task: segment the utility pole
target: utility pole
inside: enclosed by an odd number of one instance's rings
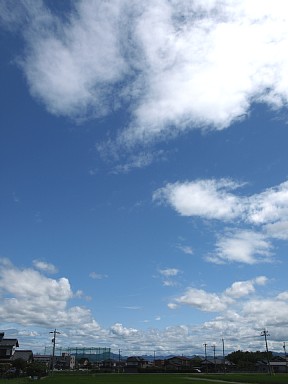
[[[216,346],[214,345],[212,345],[214,360],[214,369],[216,373],[216,359],[215,352]]]
[[[56,335],[61,333],[59,332],[55,329],[54,331],[48,332],[51,334],[52,332],[53,336],[52,342],[53,344],[52,361],[52,374],[53,374],[55,359],[55,353],[56,339]]]
[[[118,362],[118,374],[120,372],[120,368],[121,356],[121,351],[119,348]]]
[[[204,345],[205,357],[206,373],[208,371],[207,358],[207,343],[202,344]]]
[[[223,365],[224,373],[226,373],[225,358],[225,349],[224,344],[224,340],[222,337],[222,347],[223,361]]]
[[[287,372],[287,360],[286,347],[285,342],[283,342],[283,346],[285,358],[286,368],[286,374]]]
[[[267,357],[268,367],[270,376],[272,373],[270,363],[269,356],[268,345],[267,340],[267,336],[270,336],[267,330],[265,329],[261,332],[261,336],[264,336],[265,340],[266,349]]]

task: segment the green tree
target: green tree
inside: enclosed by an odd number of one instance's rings
[[[28,376],[36,376],[41,377],[46,375],[47,371],[47,369],[46,364],[41,363],[37,362],[32,362],[31,364],[27,365],[27,367],[26,372]]]
[[[238,350],[227,355],[226,358],[240,369],[249,369],[249,370],[254,368],[257,361],[267,361],[267,352],[259,352],[261,351],[251,352]],[[273,359],[272,358],[272,352],[269,352],[268,355],[269,360]]]
[[[27,367],[27,362],[24,360],[20,358],[17,359],[12,362],[12,365],[15,369],[16,367],[16,373],[15,371],[16,376],[19,376],[21,372],[25,372]]]

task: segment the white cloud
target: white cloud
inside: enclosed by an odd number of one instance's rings
[[[69,302],[74,296],[68,279],[64,277],[57,279],[58,280],[49,278],[32,268],[18,268],[14,266],[6,260],[0,259],[0,290],[2,297],[2,304],[0,308],[0,318],[3,323],[9,318],[9,322],[24,325],[34,325],[48,327],[55,325],[68,328],[78,326],[81,328],[86,325],[97,324],[93,318],[89,309],[83,307],[73,306],[69,306]]]
[[[271,253],[272,246],[265,236],[260,233],[247,230],[244,230],[231,233],[227,233],[218,239],[215,252],[207,256],[206,260],[217,263],[232,262],[238,262],[248,264],[254,264],[264,262],[272,262],[272,251]]]
[[[188,288],[185,293],[181,296],[175,299],[175,303],[183,305],[189,305],[194,307],[202,311],[215,312],[222,311],[226,308],[226,304],[217,294],[213,293],[209,293],[201,289],[192,288]],[[170,307],[171,309],[171,304]]]
[[[204,179],[200,180],[171,183],[155,191],[153,196],[154,200],[168,203],[180,214],[184,216],[199,216],[205,218],[223,220],[242,219],[252,224],[258,225],[269,224],[268,230],[276,227],[275,223],[280,221],[285,223],[288,219],[288,182],[286,181],[272,188],[269,188],[260,193],[249,196],[237,196],[236,192],[231,192],[244,185],[228,179]]]
[[[44,7],[37,7],[37,13],[35,18],[35,9],[34,2],[22,3],[27,5],[27,12],[32,14],[27,26],[25,36],[28,47],[26,57],[22,59],[21,64],[26,76],[32,95],[42,101],[50,112],[57,115],[64,115],[76,118],[81,118],[104,115],[111,108],[116,108],[115,103],[108,97],[111,93],[110,87],[122,79],[128,68],[122,55],[118,37],[120,33],[120,18],[121,5],[119,1],[113,2],[90,2],[82,1],[75,3],[75,11],[70,13],[68,22],[59,19]]]
[[[268,236],[279,239],[286,240],[288,239],[288,219],[287,221],[285,217],[283,221],[281,221],[277,222],[268,224],[264,226],[264,229]]]
[[[233,298],[238,298],[254,292],[255,290],[254,286],[252,281],[245,282],[241,281],[240,282],[236,282],[232,284],[232,286],[225,291],[226,295],[227,295]]]
[[[275,187],[270,188],[261,193],[257,195],[251,196],[249,200],[249,205],[248,220],[253,223],[258,224],[264,224],[282,221],[288,218],[288,180]]]
[[[135,169],[138,169],[147,167],[155,161],[157,160],[159,161],[163,161],[166,159],[166,155],[164,151],[161,150],[153,152],[151,151],[139,152],[136,154],[129,155],[126,161],[122,164],[117,165],[113,170],[112,173],[116,174],[121,173],[127,173]],[[106,150],[106,145],[101,151],[101,146],[98,145],[97,148],[99,152],[100,152],[102,156]],[[111,152],[109,149],[109,156],[111,156]]]
[[[167,202],[181,215],[186,216],[200,216],[204,218],[226,220],[230,220],[239,216],[242,211],[241,199],[229,192],[240,186],[228,179],[215,180],[211,179],[209,180],[201,180],[188,182],[169,184],[155,192],[153,196],[154,201]]]
[[[49,332],[56,327],[61,333],[58,338],[62,348],[75,346],[100,345],[111,346],[113,352],[121,348],[122,353],[138,354],[157,349],[158,353],[177,353],[182,347],[184,354],[186,350],[202,353],[203,349],[203,340],[215,343],[215,335],[225,337],[225,345],[227,349],[234,350],[239,344],[239,348],[247,348],[247,334],[254,341],[256,333],[260,334],[260,330],[268,324],[275,341],[282,340],[285,335],[285,327],[281,326],[287,323],[287,291],[280,292],[274,297],[262,297],[257,294],[256,286],[266,285],[268,279],[264,276],[259,276],[251,280],[235,282],[223,292],[216,293],[194,288],[189,288],[181,295],[172,300],[168,305],[170,309],[175,309],[180,306],[191,306],[206,313],[219,312],[220,314],[202,324],[170,326],[163,329],[150,328],[143,330],[127,326],[119,322],[106,329],[101,328],[91,314],[90,310],[84,307],[69,306],[69,300],[74,296],[68,280],[64,278],[56,280],[47,278],[37,271],[28,268],[20,269],[15,267],[6,259],[2,259],[0,271],[0,287],[1,297],[0,318],[3,329],[9,316],[9,324],[16,324],[20,329],[19,331],[7,329],[7,335],[12,334],[18,336],[21,348],[32,348],[34,352],[43,351],[43,345],[52,345]],[[253,343],[253,349],[258,349],[262,340]],[[154,320],[160,320],[159,314]],[[240,338],[245,336],[245,342]],[[57,303],[52,301],[58,299]]]
[[[178,285],[179,284],[175,281],[171,280],[163,280],[163,286],[168,287],[173,287]]]
[[[287,300],[278,296],[279,297],[263,299],[265,298],[250,300],[243,305],[243,316],[247,316],[251,322],[255,321],[256,322],[264,325],[269,323],[269,328],[276,328],[280,326],[285,326],[286,323],[287,325],[288,307]]]
[[[89,276],[90,277],[93,279],[98,280],[100,280],[108,277],[108,275],[104,274],[100,274],[96,272],[94,272],[94,271],[90,273]]]
[[[233,307],[236,301],[234,300],[248,296],[254,293],[256,285],[265,285],[268,280],[265,276],[259,276],[254,279],[249,280],[245,281],[239,281],[235,282],[228,288],[220,294],[216,293],[211,293],[206,291],[202,289],[192,288],[187,288],[183,295],[177,297],[171,302],[167,305],[171,309],[176,309],[180,305],[188,305],[205,312],[223,312],[227,311],[231,307]]]
[[[288,291],[284,291],[277,295],[276,299],[277,297],[277,301],[278,300],[288,301]]]
[[[176,275],[178,275],[180,271],[176,268],[165,268],[167,269],[163,269],[159,270],[160,274],[166,277],[178,276]]]
[[[236,299],[250,294],[255,292],[255,285],[265,285],[268,279],[264,276],[260,276],[252,280],[244,281],[238,281],[232,284],[231,287],[227,288],[225,292],[225,295]]]
[[[188,129],[223,129],[248,112],[253,102],[263,102],[274,108],[281,108],[287,104],[288,94],[288,57],[286,51],[288,37],[287,4],[284,0],[261,1],[261,7],[254,2],[243,0],[213,2],[188,1],[184,2],[163,0],[159,2],[149,0],[144,3],[139,0],[132,1],[96,2],[83,0],[73,4],[72,10],[62,19],[45,7],[45,3],[31,1],[13,2],[13,7],[1,2],[1,25],[7,28],[14,27],[23,32],[27,48],[20,62],[28,82],[32,95],[43,102],[51,113],[77,118],[101,116],[120,107],[123,102],[131,107],[130,124],[118,141],[125,144],[140,140],[145,142],[157,138],[170,137]]]
[[[192,255],[193,253],[193,248],[190,246],[178,244],[177,247],[180,250],[184,253],[187,254]]]
[[[272,261],[272,253],[273,247],[271,242],[272,238],[288,239],[288,182],[286,181],[272,188],[267,189],[260,193],[249,196],[237,194],[237,189],[242,185],[232,180],[222,179],[206,179],[202,180],[169,183],[154,192],[153,201],[169,204],[179,215],[191,217],[197,216],[203,219],[215,219],[230,223],[231,229],[218,237],[215,251],[206,256],[206,260],[217,263],[232,262],[239,262],[249,264]],[[242,230],[235,227],[241,224]],[[258,226],[258,233],[253,229]]]
[[[181,271],[179,269],[175,268],[166,268],[164,269],[160,269],[159,271],[160,275],[164,277],[162,283],[164,287],[173,287],[178,285],[178,284],[175,280],[171,279],[174,278],[179,275]]]
[[[267,1],[264,7],[255,11],[255,5],[248,1],[235,1],[209,2],[210,7],[204,2],[189,2],[184,4],[178,1],[170,2],[166,1],[147,7],[136,23],[136,36],[141,45],[142,55],[145,59],[144,76],[141,85],[144,91],[134,112],[135,120],[124,137],[127,140],[140,139],[145,141],[155,137],[171,136],[187,129],[209,126],[213,129],[222,129],[229,126],[233,121],[249,111],[252,101],[263,101],[275,107],[283,106],[287,97],[287,69],[288,62],[285,47],[288,36],[287,21],[284,16],[287,12],[287,4],[281,0],[269,5]]]
[[[137,329],[133,328],[128,328],[124,327],[121,323],[115,323],[115,324],[111,326],[111,332],[114,334],[118,336],[124,337],[128,337],[133,336],[139,332]]]
[[[33,260],[33,264],[35,268],[41,271],[53,274],[56,273],[57,273],[58,270],[57,269],[53,264],[49,263],[39,260]]]

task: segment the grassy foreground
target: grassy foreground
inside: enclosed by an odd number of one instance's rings
[[[288,375],[284,374],[275,375],[271,376],[266,374],[228,374],[224,375],[202,374],[96,374],[92,375],[74,374],[54,374],[53,376],[45,377],[41,382],[47,384],[212,384],[216,384],[222,381],[228,383],[240,383],[271,384],[288,384]],[[0,384],[26,384],[36,382],[24,377],[23,379],[18,379],[0,380]]]

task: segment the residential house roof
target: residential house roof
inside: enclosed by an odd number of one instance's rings
[[[12,360],[22,359],[23,360],[27,362],[33,359],[33,354],[32,350],[16,350],[13,355],[11,359]]]
[[[2,338],[1,340],[0,338],[0,348],[12,347],[14,346],[19,347],[19,344],[17,339],[7,339]]]

